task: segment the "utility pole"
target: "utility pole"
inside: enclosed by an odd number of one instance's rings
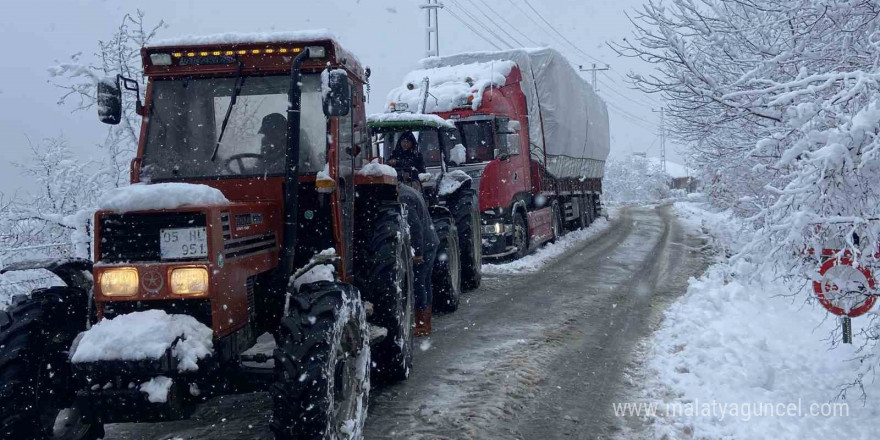
[[[420,8],[425,9],[426,13],[426,57],[439,56],[439,37],[438,14],[438,9],[443,8],[443,4],[439,3],[439,0],[426,0],[426,4],[420,5]]]
[[[609,70],[611,65],[606,64],[605,68],[597,68],[597,64],[593,63],[591,68],[584,69],[582,65],[579,65],[579,71],[588,71],[592,73],[592,86],[595,92],[598,92],[597,76],[597,72],[600,71]]]
[[[652,112],[660,112],[660,145],[662,172],[667,173],[666,160],[666,151],[665,118],[665,108],[661,108],[660,111],[652,109]]]

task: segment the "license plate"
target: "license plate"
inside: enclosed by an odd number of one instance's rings
[[[177,259],[207,257],[208,254],[206,232],[206,227],[197,227],[193,228],[172,228],[160,230],[160,251],[161,259]]]

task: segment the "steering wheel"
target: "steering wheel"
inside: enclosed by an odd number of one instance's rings
[[[225,160],[224,167],[231,174],[237,174],[239,175],[244,174],[245,168],[244,159],[257,159],[264,160],[264,154],[254,153],[242,153],[240,154],[236,154],[229,157]],[[233,170],[231,166],[230,166],[232,162],[237,162],[239,170],[237,171]]]

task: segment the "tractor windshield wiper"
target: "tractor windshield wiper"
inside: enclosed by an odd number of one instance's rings
[[[221,126],[221,130],[214,149],[211,156],[211,161],[214,162],[218,153],[221,142],[231,115],[232,108],[236,104],[238,95],[240,94],[245,79],[242,75],[242,69],[243,65],[239,60],[237,74],[234,87],[226,113]]]

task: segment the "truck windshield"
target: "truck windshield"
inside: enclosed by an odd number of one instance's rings
[[[476,163],[490,161],[493,159],[494,142],[494,135],[493,122],[490,120],[481,120],[479,121],[466,121],[457,123],[458,126],[464,138],[464,145],[466,149],[466,163]]]
[[[217,78],[157,80],[152,83],[151,108],[143,157],[142,178],[146,180],[172,180],[231,176],[282,175],[284,171],[284,159],[287,137],[287,109],[289,76],[245,77],[237,102],[233,108],[215,161],[211,158],[235,85],[235,78]],[[302,102],[299,168],[301,174],[320,171],[326,162],[326,120],[322,110],[320,77],[316,74],[307,74],[302,77]]]

